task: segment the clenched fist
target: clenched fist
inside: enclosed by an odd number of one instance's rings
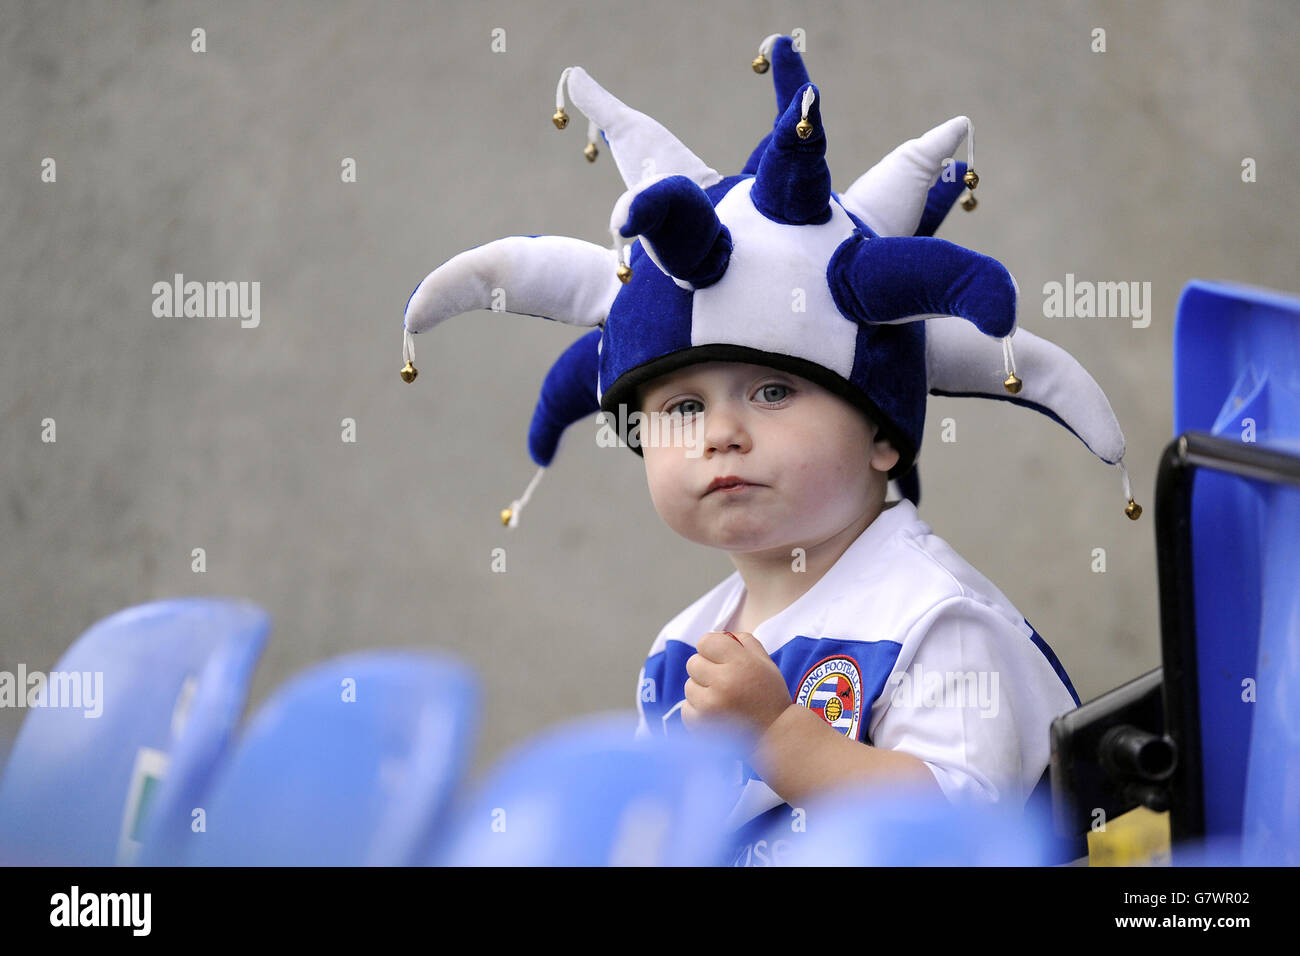
[[[750,632],[712,632],[708,632],[697,643],[697,652],[686,661],[686,670],[689,676],[685,686],[685,702],[682,708],[683,723],[689,728],[712,720],[728,720],[739,723],[761,736],[793,702],[784,678],[761,643]]]

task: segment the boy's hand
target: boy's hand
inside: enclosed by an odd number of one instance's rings
[[[689,729],[702,722],[723,718],[740,722],[760,736],[793,703],[784,678],[763,645],[749,632],[710,632],[697,641],[697,652],[685,662],[689,678],[685,686],[685,702],[682,708],[682,721]]]

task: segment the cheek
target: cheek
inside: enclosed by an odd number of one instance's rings
[[[828,504],[837,500],[846,493],[846,476],[842,471],[837,462],[832,459],[817,459],[805,460],[800,473],[800,496],[804,501]]]
[[[807,436],[792,453],[792,460],[798,461],[797,472],[801,499],[811,502],[821,502],[827,504],[858,498],[865,493],[865,451],[860,454],[853,442],[847,441],[843,433],[828,430]],[[862,465],[857,463],[861,457]]]
[[[660,449],[647,448],[643,450],[648,488],[655,508],[662,515],[672,512],[679,504],[681,478],[673,460]]]

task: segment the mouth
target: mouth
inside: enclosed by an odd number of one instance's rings
[[[705,492],[706,496],[716,492],[724,494],[736,493],[748,488],[758,487],[736,476],[724,476],[713,480]]]

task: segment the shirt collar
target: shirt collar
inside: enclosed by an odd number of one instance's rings
[[[912,501],[905,498],[887,505],[850,545],[838,559],[812,587],[781,612],[761,624],[754,634],[771,654],[776,646],[769,646],[768,637],[776,641],[778,645],[793,635],[781,623],[799,614],[806,608],[824,602],[824,595],[836,593],[841,581],[856,573],[885,541],[902,528],[920,519]],[[743,580],[737,570],[728,580],[727,594],[710,630],[719,631],[726,627],[746,590]]]

